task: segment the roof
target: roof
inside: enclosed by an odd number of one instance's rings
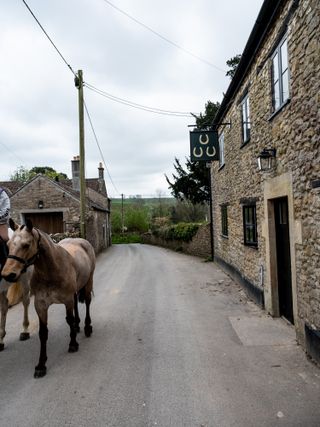
[[[0,187],[4,189],[8,194],[10,196],[18,190],[24,184],[18,181],[2,181],[4,182],[0,182]]]
[[[44,177],[53,183],[67,192],[76,199],[80,200],[80,192],[73,189],[72,186],[72,180],[68,179],[59,181],[54,180],[42,174],[36,174],[33,178],[26,182],[14,181],[6,181],[0,182],[0,186],[7,192],[10,197],[17,193],[21,189],[32,181],[36,179],[40,176]],[[87,187],[103,195],[108,200],[104,185],[103,192],[99,191],[100,187],[99,180],[95,178],[86,179]],[[94,209],[97,210],[108,212],[109,210],[87,196],[86,199],[89,206]]]
[[[235,95],[246,76],[253,62],[258,51],[266,37],[269,30],[277,18],[282,7],[288,0],[265,0],[261,8],[242,55],[234,76],[229,86],[218,111],[214,119],[213,126],[218,126],[220,122],[233,100]]]

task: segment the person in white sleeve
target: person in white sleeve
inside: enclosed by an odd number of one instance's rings
[[[10,199],[5,190],[0,187],[0,277],[1,275],[1,271],[6,259],[7,255],[7,247],[6,243],[9,239],[8,232],[8,228],[10,213]]]

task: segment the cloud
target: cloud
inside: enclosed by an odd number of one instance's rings
[[[170,110],[200,113],[208,100],[220,101],[229,83],[225,73],[198,60],[163,40],[109,6],[102,0],[57,0],[53,1],[29,0],[29,5],[74,71],[83,69],[85,81],[116,96],[149,106]],[[5,180],[19,166],[47,165],[70,175],[70,159],[79,153],[78,142],[78,96],[71,72],[36,23],[22,2],[5,2],[0,17],[0,50],[2,56],[0,118],[0,180]],[[158,189],[168,192],[164,174],[172,174],[174,157],[184,160],[189,151],[189,125],[194,123],[194,119],[162,116],[133,109],[102,97],[85,88],[85,98],[103,156],[118,191],[125,194],[152,194]],[[262,2],[257,0],[220,2],[208,0],[164,0],[152,3],[147,0],[113,0],[117,6],[180,46],[223,69],[227,59],[242,51],[249,35]],[[101,155],[87,118],[85,125],[86,145],[86,169],[88,177],[96,177]],[[118,196],[106,172],[105,176],[110,196]]]

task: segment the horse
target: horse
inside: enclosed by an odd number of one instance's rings
[[[21,332],[19,338],[22,342],[30,338],[29,327],[29,322],[28,311],[30,303],[30,280],[32,273],[32,266],[30,269],[21,275],[19,282],[18,282],[13,285],[4,279],[0,275],[0,309],[1,313],[0,326],[0,351],[3,351],[5,347],[3,340],[6,334],[6,323],[7,315],[10,301],[9,294],[11,290],[11,295],[15,294],[17,297],[15,303],[22,301],[24,310],[23,319],[23,332]],[[13,236],[11,228],[9,231],[9,237]],[[2,245],[5,242],[0,242]]]
[[[66,238],[57,243],[53,242],[49,235],[33,226],[32,221],[28,219],[22,226],[15,225],[14,233],[8,244],[9,254],[2,272],[3,277],[11,283],[18,280],[26,266],[33,264],[34,268],[30,283],[31,291],[34,295],[34,302],[39,321],[39,328],[40,350],[39,361],[35,368],[34,377],[39,378],[46,375],[48,328],[48,307],[53,304],[64,304],[66,308],[66,321],[70,328],[70,341],[68,351],[72,353],[78,351],[79,345],[75,338],[80,330],[79,326],[80,322],[78,307],[78,301],[86,304],[86,311],[84,332],[86,337],[90,337],[92,333],[90,310],[91,297],[93,289],[93,276],[96,262],[94,249],[87,240],[80,238]]]

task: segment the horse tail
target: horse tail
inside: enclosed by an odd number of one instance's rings
[[[83,287],[83,289],[82,287],[78,293],[78,300],[80,303],[84,303],[85,301],[85,287]]]

